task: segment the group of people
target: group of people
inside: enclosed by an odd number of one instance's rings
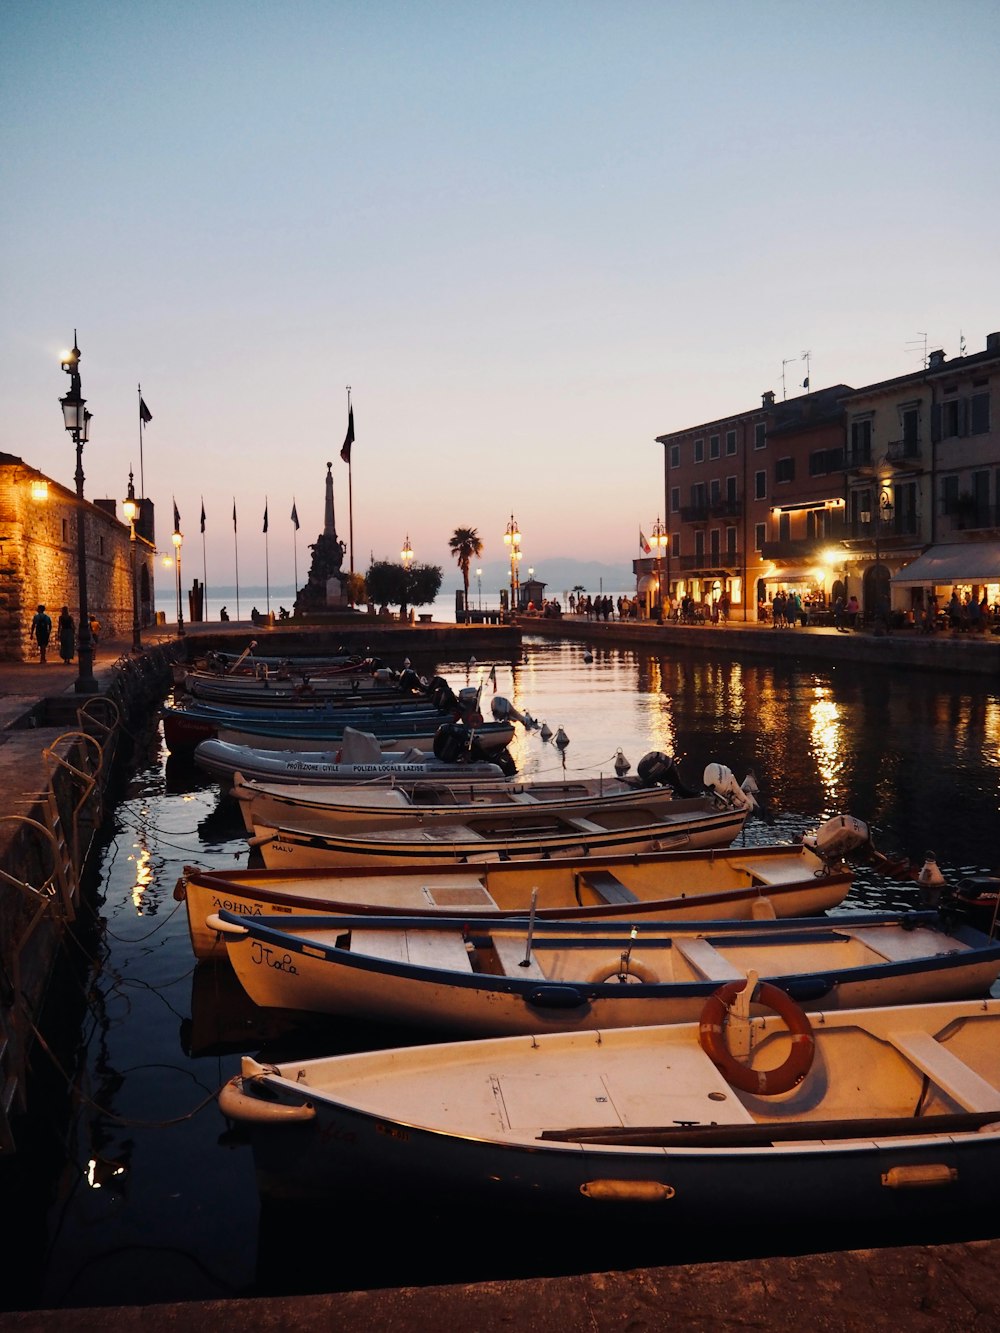
[[[67,606],[63,605],[56,626],[58,649],[62,661],[67,664],[72,661],[76,653],[76,624]],[[38,604],[30,626],[30,637],[38,646],[40,663],[44,665],[48,661],[47,654],[53,630],[53,622],[46,609],[45,604]],[[89,622],[95,657],[101,625],[97,617],[91,614]]]
[[[609,594],[593,598],[589,595],[576,597],[571,592],[568,601],[569,611],[590,620],[612,620],[616,618],[620,620],[638,619],[638,599],[620,595],[616,603]]]

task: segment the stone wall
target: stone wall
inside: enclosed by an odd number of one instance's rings
[[[77,521],[81,508],[74,492],[47,478],[15,456],[0,453],[0,660],[30,660],[38,652],[29,636],[30,622],[38,604],[43,602],[55,625],[62,605],[68,606],[75,621],[79,623]],[[101,622],[103,635],[129,636],[132,628],[132,586],[129,526],[104,509],[86,502],[82,506],[85,524],[88,606]],[[151,542],[137,541],[137,583],[142,583],[142,565],[148,569],[148,585],[152,588],[154,552]],[[42,498],[33,498],[33,483],[47,483],[47,494]],[[152,603],[142,619],[152,621]]]

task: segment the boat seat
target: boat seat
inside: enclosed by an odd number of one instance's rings
[[[603,834],[608,832],[608,829],[589,820],[583,817],[569,817],[567,822],[572,827],[582,833],[597,834]]]
[[[403,930],[392,929],[380,930],[362,928],[351,931],[351,952],[430,968],[440,968],[453,971],[472,972],[471,963],[462,935],[454,930],[427,929]]]
[[[524,791],[519,792],[514,792],[510,794],[510,799],[513,803],[524,804],[538,804],[538,798],[530,792]]]
[[[624,906],[640,901],[637,895],[624,884],[610,871],[582,871],[578,876],[579,888],[588,887],[605,903]]]
[[[746,973],[731,963],[707,940],[698,938],[675,938],[673,947],[704,979],[722,983],[746,978]]]
[[[997,1111],[1000,1116],[1000,1092],[941,1044],[931,1034],[921,1030],[888,1033],[889,1040],[908,1060],[929,1077],[949,1097],[967,1111]]]
[[[547,980],[546,974],[541,969],[532,952],[527,966],[522,966],[526,950],[526,936],[518,936],[494,934],[492,940],[494,950],[503,968],[504,975],[514,978],[524,978],[540,980]]]
[[[769,885],[795,882],[812,877],[810,872],[799,857],[777,857],[763,857],[735,867],[747,873],[754,884]]]

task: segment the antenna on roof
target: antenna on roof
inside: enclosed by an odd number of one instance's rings
[[[806,374],[801,386],[804,389],[808,392],[810,388],[811,377],[810,366],[811,351],[806,350],[801,353],[801,359],[805,360],[806,364]]]
[[[918,332],[917,337],[922,341],[918,342],[911,340],[906,343],[906,350],[911,353],[916,350],[922,350],[922,360],[923,368],[926,369],[928,365],[928,358],[927,347],[928,337],[927,332]]]
[[[783,401],[787,399],[785,380],[785,367],[789,364],[793,363],[797,358],[789,358],[782,361],[782,386],[783,394],[782,392]]]

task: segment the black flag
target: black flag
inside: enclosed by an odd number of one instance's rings
[[[141,423],[147,423],[152,420],[152,415],[141,396],[140,395],[139,412]]]
[[[234,500],[233,510],[233,514],[232,516],[233,520],[234,532],[238,531],[237,530],[237,514],[236,505]]]
[[[266,501],[265,508],[263,518],[263,532],[265,535],[268,531],[268,507]]]
[[[176,504],[176,500],[174,500],[173,507],[174,529],[175,532],[180,532],[180,518],[178,508]]]
[[[349,418],[348,427],[344,443],[340,452],[341,459],[350,465],[351,457],[351,448],[355,440],[355,436],[353,414],[353,406],[349,410]]]
[[[298,518],[296,505],[294,500],[291,513],[291,521],[293,522],[295,530],[299,530],[300,526],[299,518]]]
[[[206,517],[203,500],[202,498],[200,521],[200,529],[202,534],[205,534],[206,521]]]

